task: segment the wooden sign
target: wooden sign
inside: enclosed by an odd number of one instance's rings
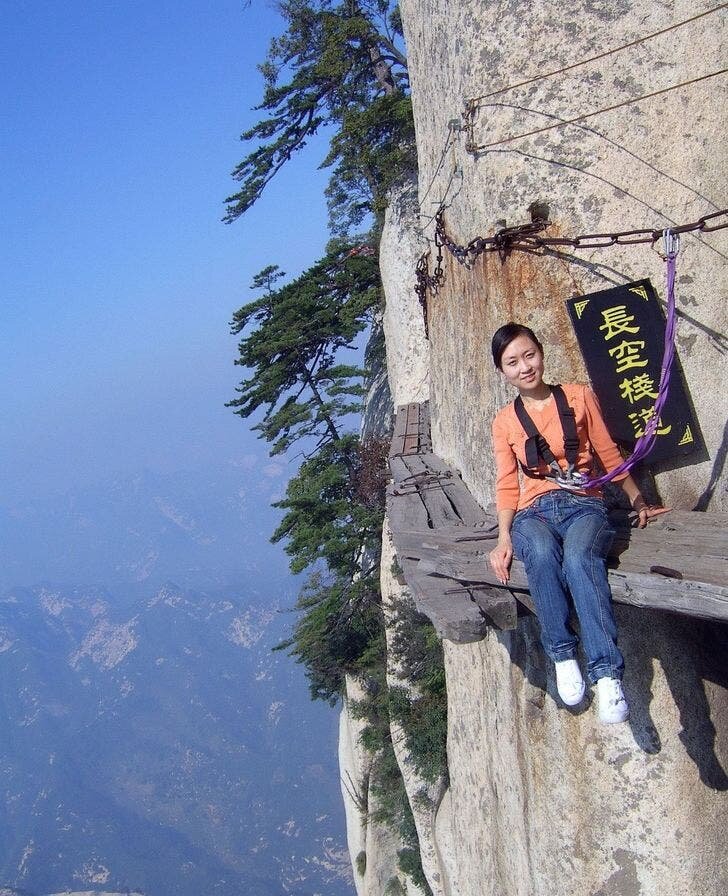
[[[598,397],[607,427],[615,440],[629,448],[644,431],[645,425],[652,415],[659,384],[664,345],[665,317],[650,279],[646,279],[568,300],[567,306],[594,390]],[[657,426],[657,440],[647,459],[648,463],[688,454],[703,447],[703,440],[692,407],[679,360],[676,355],[671,371],[668,397]]]

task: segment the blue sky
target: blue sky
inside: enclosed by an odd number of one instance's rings
[[[229,173],[249,150],[238,136],[258,118],[251,109],[260,99],[263,84],[256,67],[281,24],[272,3],[224,0],[211,4],[196,0],[96,2],[11,2],[5,5],[0,47],[0,104],[2,110],[0,204],[2,210],[0,332],[3,422],[0,434],[0,486],[6,496],[35,496],[143,469],[166,470],[226,463],[240,456],[267,452],[223,403],[233,397],[240,370],[233,367],[236,342],[227,325],[235,309],[255,297],[248,287],[254,273],[272,262],[294,275],[319,257],[326,241],[324,189],[327,173],[316,171],[325,147],[313,146],[276,179],[257,206],[236,224],[223,225],[224,198],[236,189]]]

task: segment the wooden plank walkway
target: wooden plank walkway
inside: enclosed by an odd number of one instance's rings
[[[491,571],[486,557],[497,539],[497,519],[479,506],[456,472],[431,451],[428,405],[415,404],[398,407],[389,462],[392,476],[387,494],[387,512],[398,561],[419,610],[430,618],[441,637],[462,643],[481,639],[490,624],[502,629],[515,628],[519,607],[533,611],[523,564],[514,559],[508,588],[501,585]],[[615,602],[679,613],[706,619],[728,620],[728,514],[673,511],[652,521],[645,530],[631,529],[625,515],[613,519],[618,531],[610,555],[609,579]]]

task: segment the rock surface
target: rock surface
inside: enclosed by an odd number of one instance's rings
[[[626,50],[551,77],[542,76],[693,17],[711,5],[676,2],[577,0],[567,10],[557,0],[500,0],[490,1],[402,0],[417,135],[422,212],[431,215],[444,200],[448,233],[460,244],[530,220],[529,208],[535,201],[549,206],[550,236],[601,233],[688,223],[726,206],[728,176],[723,162],[725,78],[712,78],[569,125],[489,148],[475,155],[466,151],[467,132],[448,129],[451,119],[460,127],[465,101],[531,78],[535,81],[478,101],[471,134],[477,145],[503,139],[676,85],[716,71],[725,49],[725,15],[714,13]],[[434,450],[461,470],[483,507],[493,499],[492,477],[487,474],[491,418],[510,396],[493,368],[489,350],[490,334],[511,318],[534,326],[547,348],[547,377],[554,381],[585,380],[586,374],[564,303],[568,298],[648,276],[664,299],[664,265],[648,244],[588,250],[566,249],[557,256],[541,257],[515,252],[502,262],[496,253],[483,254],[467,269],[444,252],[445,284],[429,302],[431,405]],[[728,507],[724,475],[728,392],[716,387],[728,373],[728,307],[725,301],[728,230],[684,235],[678,262],[677,302],[680,315],[678,350],[709,454],[701,462],[670,468],[666,462],[656,470],[656,486],[665,503],[684,509]],[[431,241],[434,225],[430,222],[424,233]]]
[[[426,401],[429,396],[429,360],[422,309],[414,291],[416,262],[426,247],[419,226],[416,187],[412,184],[408,184],[393,194],[387,209],[379,251],[380,265],[385,295],[385,308],[383,322],[386,344],[386,361],[392,399],[395,407],[405,403]]]
[[[405,734],[400,725],[392,722],[392,742],[403,777],[418,835],[422,867],[434,896],[443,896],[447,893],[435,830],[435,820],[446,786],[442,778],[431,783],[422,778],[417,772],[410,760],[405,742]],[[387,676],[390,687],[401,687],[413,692],[413,688],[402,675],[396,659],[393,643],[397,614],[401,603],[412,599],[406,586],[401,585],[392,573],[395,557],[391,534],[385,524],[383,536],[381,567],[382,604],[387,630],[388,663]],[[412,889],[412,882],[407,885]]]
[[[728,892],[723,832],[728,822],[728,683],[725,665],[728,632],[719,624],[685,621],[660,613],[617,607],[632,716],[629,724],[600,728],[591,706],[572,713],[557,704],[552,666],[542,655],[535,618],[523,617],[515,633],[495,633],[467,646],[444,642],[448,690],[448,760],[451,783],[428,830],[418,817],[424,865],[433,893],[457,896],[534,896],[567,890],[577,896],[648,896]],[[554,0],[496,0],[490,3],[402,0],[421,170],[419,192],[424,224],[444,200],[448,230],[458,243],[529,219],[528,206],[537,201],[549,205],[553,235],[611,231],[690,222],[724,205],[726,178],[720,157],[726,134],[720,99],[723,81],[715,77],[592,118],[580,126],[561,127],[473,155],[465,151],[466,132],[447,126],[462,113],[464,100],[549,72],[698,15],[708,4],[576,1],[567,12]],[[430,342],[415,330],[419,306],[402,285],[412,280],[411,257],[418,244],[414,217],[406,224],[400,207],[391,209],[387,220],[412,238],[383,238],[382,268],[387,301],[386,331],[390,386],[395,403],[424,400],[429,382],[434,450],[462,471],[463,479],[484,507],[493,497],[489,426],[493,413],[510,398],[488,359],[490,333],[511,318],[534,325],[545,345],[552,380],[587,378],[563,303],[569,297],[648,276],[662,293],[662,261],[644,245],[565,253],[552,257],[486,255],[466,269],[445,254],[445,283],[429,301]],[[715,71],[724,39],[718,13],[592,63],[481,101],[472,128],[476,142],[491,142],[677,84]],[[725,510],[725,425],[728,395],[716,386],[727,374],[725,284],[726,231],[684,236],[678,266],[679,352],[708,450],[701,462],[656,468],[654,486],[666,502],[683,509]],[[417,785],[400,756],[413,803]]]
[[[606,728],[597,723],[593,707],[572,714],[559,705],[550,663],[547,671],[537,643],[537,624],[525,622],[514,635],[497,635],[493,630],[477,645],[445,645],[450,721],[448,742],[452,811],[450,842],[456,858],[450,892],[462,896],[535,895],[562,892],[566,876],[570,891],[578,896],[656,896],[667,893],[725,893],[727,881],[724,848],[728,700],[724,687],[712,680],[711,666],[726,647],[714,642],[707,650],[694,624],[677,625],[672,619],[653,614],[648,627],[640,610],[618,609],[623,651],[629,657],[625,685],[633,709],[630,723]]]
[[[354,880],[357,896],[383,896],[394,879],[404,884],[404,876],[397,870],[397,850],[402,847],[399,837],[387,826],[372,819],[372,815],[377,809],[377,800],[370,787],[371,755],[362,747],[361,738],[364,723],[353,718],[350,709],[350,702],[363,699],[364,694],[359,683],[353,677],[348,677],[346,684],[347,695],[340,717],[339,761],[343,796],[346,814],[348,847],[354,868]],[[409,884],[411,896],[421,896],[421,890]]]

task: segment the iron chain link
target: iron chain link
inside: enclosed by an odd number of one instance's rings
[[[548,237],[539,235],[549,226],[548,220],[540,219],[520,225],[503,228],[490,237],[477,237],[464,245],[457,244],[447,233],[444,221],[444,208],[436,213],[434,242],[437,251],[433,274],[429,273],[429,250],[423,254],[417,262],[415,291],[423,310],[426,338],[428,334],[427,309],[427,290],[436,293],[444,282],[443,261],[443,247],[461,264],[470,264],[479,256],[487,252],[498,252],[502,261],[513,251],[537,252],[551,248],[568,247],[576,249],[599,249],[619,245],[650,244],[654,246],[663,236],[663,230],[643,229],[609,233],[596,233],[580,235],[573,237]],[[692,232],[713,232],[728,227],[728,208],[704,216],[694,222],[671,227],[670,231],[675,235]]]
[[[549,226],[547,220],[538,220],[521,225],[501,229],[491,237],[477,237],[465,245],[458,245],[447,234],[444,223],[444,212],[440,209],[435,218],[437,239],[461,264],[487,251],[496,251],[503,257],[514,250],[522,249],[531,250],[565,246],[578,249],[605,248],[617,245],[654,244],[662,238],[663,230],[645,229],[606,233],[593,233],[570,237],[548,237],[538,235]],[[711,232],[728,227],[728,208],[705,216],[692,223],[670,227],[671,231],[676,234],[692,232]]]

